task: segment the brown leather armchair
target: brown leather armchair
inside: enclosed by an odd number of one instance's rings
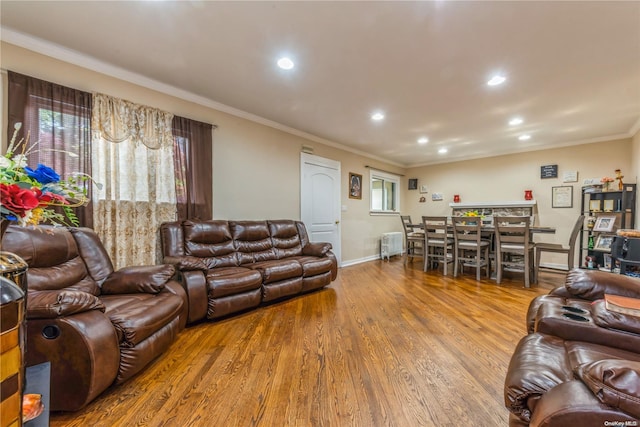
[[[51,411],[72,411],[82,408],[111,385],[122,383],[140,371],[169,347],[186,323],[187,314],[186,295],[181,285],[171,279],[175,271],[173,266],[167,265],[128,267],[115,271],[109,258],[97,236],[91,229],[42,226],[36,228],[10,226],[3,240],[3,250],[17,254],[29,264],[28,272],[26,365],[30,366],[47,361],[51,362]]]
[[[640,280],[629,277],[594,270],[574,269],[567,276],[565,286],[553,290],[547,295],[537,297],[531,302],[527,316],[527,329],[529,334],[520,340],[511,359],[506,376],[504,393],[506,406],[510,411],[510,426],[635,425],[640,421],[640,317],[608,311],[602,298],[605,293],[640,298]]]

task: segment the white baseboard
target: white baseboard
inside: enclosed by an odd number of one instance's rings
[[[540,266],[542,268],[547,268],[557,270],[568,271],[568,268],[566,264],[548,263],[541,263]]]
[[[345,267],[362,263],[381,259],[381,257],[378,253],[377,255],[374,255],[367,257],[351,260],[346,261],[342,261],[340,267]],[[397,256],[403,256],[401,255],[394,255]]]

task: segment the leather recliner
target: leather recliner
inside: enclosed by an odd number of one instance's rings
[[[27,328],[26,365],[30,366],[48,361],[51,365],[51,380],[50,409],[54,411],[71,411],[80,409],[113,384],[119,384],[134,376],[169,347],[186,324],[188,310],[185,292],[180,284],[172,280],[175,271],[173,266],[165,265],[126,267],[116,271],[97,235],[91,229],[42,226],[31,228],[10,226],[3,240],[2,250],[17,254],[28,264],[27,279]]]
[[[592,426],[637,425],[640,421],[640,317],[607,310],[604,299],[604,293],[640,298],[640,280],[597,270],[573,269],[567,276],[565,286],[552,290],[549,294],[534,298],[530,304],[527,316],[527,336],[521,339],[512,356],[506,375],[504,392],[505,404],[511,413],[509,426],[558,426],[577,425]]]

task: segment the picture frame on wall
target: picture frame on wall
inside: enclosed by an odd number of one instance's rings
[[[552,189],[552,208],[573,208],[573,186],[553,186]]]
[[[416,190],[418,187],[418,179],[416,178],[412,178],[408,179],[408,189],[411,190]]]
[[[349,198],[354,199],[362,199],[362,175],[354,173],[349,173]]]
[[[611,232],[614,228],[616,220],[616,215],[602,215],[597,217],[593,230],[597,232]]]

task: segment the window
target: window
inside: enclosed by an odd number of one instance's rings
[[[375,170],[371,170],[370,181],[371,195],[370,199],[371,203],[370,211],[378,213],[397,212],[399,205],[399,176]]]
[[[28,148],[25,141],[15,152],[20,152],[24,149],[29,151],[28,163],[32,168],[41,163],[54,169],[64,180],[77,173],[92,175],[91,162],[91,141],[90,122],[92,107],[92,94],[13,72],[8,70],[8,139],[12,137],[14,125],[19,122],[23,125],[17,139],[28,139]],[[82,226],[92,227],[92,204],[74,209]],[[87,195],[90,199],[93,186],[86,182]]]

